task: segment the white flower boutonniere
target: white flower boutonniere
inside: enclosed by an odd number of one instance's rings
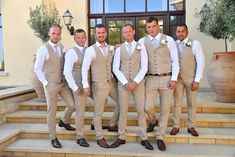
[[[188,47],[192,47],[192,43],[190,41],[186,43],[187,48]]]
[[[62,53],[66,53],[67,50],[64,46],[62,49]]]
[[[110,46],[109,49],[109,51],[114,51],[114,46]]]
[[[168,42],[167,40],[163,39],[162,39],[160,43],[162,46],[166,46]]]
[[[136,50],[141,50],[142,48],[139,44],[136,48]]]

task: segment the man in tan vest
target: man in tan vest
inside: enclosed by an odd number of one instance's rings
[[[104,138],[102,131],[102,118],[104,107],[108,97],[109,96],[117,102],[117,86],[115,81],[112,75],[111,69],[113,56],[114,52],[114,47],[107,44],[106,42],[107,32],[105,26],[102,24],[98,24],[95,29],[96,43],[87,49],[84,58],[82,68],[82,82],[85,94],[90,95],[91,92],[88,81],[88,71],[90,68],[91,72],[92,90],[94,102],[94,116],[93,121],[95,128],[96,136],[98,145],[105,148],[109,148],[109,146]],[[119,105],[117,104],[114,112],[113,117],[109,125],[113,127],[117,128],[117,124],[119,116]]]
[[[147,129],[147,132],[153,131],[156,123],[155,108],[155,97],[159,92],[160,106],[159,127],[156,133],[157,143],[159,150],[164,151],[166,150],[166,146],[163,140],[164,140],[165,132],[167,127],[170,110],[170,106],[173,96],[173,90],[176,86],[177,77],[179,70],[178,55],[177,48],[174,41],[172,37],[160,33],[160,30],[157,19],[153,17],[149,17],[147,20],[147,24],[146,29],[149,34],[138,41],[146,46],[148,57],[148,71],[146,75],[146,93],[145,110],[149,118],[149,125]]]
[[[176,35],[178,39],[176,42],[178,48],[179,56],[180,70],[178,78],[177,85],[175,91],[175,100],[173,108],[173,128],[170,133],[171,135],[175,135],[179,132],[180,124],[180,119],[183,100],[184,90],[185,90],[187,102],[188,116],[188,132],[192,134],[194,136],[200,136],[197,132],[194,127],[196,122],[196,94],[199,87],[199,83],[203,73],[205,59],[204,58],[203,50],[199,41],[190,39],[188,36],[188,29],[187,25],[183,24],[177,26],[176,33]]]
[[[145,47],[138,43],[134,39],[135,31],[133,25],[129,24],[125,24],[122,29],[122,35],[125,41],[120,47],[116,49],[114,58],[113,67],[113,71],[119,81],[118,84],[118,99],[120,106],[119,131],[118,130],[119,135],[118,139],[109,147],[114,148],[121,146],[120,145],[125,143],[127,122],[129,101],[131,94],[134,98],[134,102],[136,106],[137,112],[138,123],[140,130],[141,143],[146,149],[153,150],[154,148],[150,143],[147,138],[146,129],[146,121],[144,109],[145,89],[145,82],[144,78],[147,71],[148,66],[148,62],[147,53]]]
[[[37,52],[36,60],[34,70],[42,84],[43,84],[46,98],[47,106],[47,121],[49,132],[49,138],[50,136],[52,146],[56,148],[60,148],[62,147],[60,143],[56,137],[56,120],[57,102],[58,94],[61,96],[67,105],[65,110],[64,117],[60,121],[58,126],[63,127],[69,130],[76,130],[69,125],[69,121],[72,114],[74,110],[74,103],[72,94],[64,78],[63,73],[64,59],[63,46],[59,42],[61,38],[61,29],[60,25],[54,24],[50,29],[48,34],[50,38],[48,42],[40,48]]]
[[[85,140],[83,131],[84,129],[84,122],[85,106],[87,103],[87,97],[85,93],[83,92],[82,81],[81,69],[86,47],[85,48],[86,39],[87,39],[85,31],[82,29],[77,29],[74,34],[74,39],[75,43],[76,43],[74,47],[67,51],[65,57],[64,74],[70,88],[72,90],[75,104],[75,116],[76,134],[77,144],[78,144],[83,147],[88,147],[89,145]]]

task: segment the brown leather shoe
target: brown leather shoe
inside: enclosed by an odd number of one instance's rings
[[[150,122],[146,130],[148,132],[153,132],[154,131],[154,127],[158,125],[158,120],[156,120],[155,124],[151,124]]]
[[[118,132],[118,126],[116,125],[114,126],[108,126],[108,131],[113,132]]]
[[[91,130],[95,130],[94,124],[91,124]],[[108,128],[108,126],[103,125],[102,128],[103,130]]]
[[[159,150],[161,151],[165,151],[166,150],[166,146],[163,140],[159,139],[158,141],[157,139],[157,145]]]
[[[199,136],[199,135],[195,129],[193,128],[195,127],[190,127],[192,128],[188,128],[188,132],[191,133],[192,136]]]
[[[103,138],[99,140],[97,140],[97,144],[101,147],[106,148],[110,148],[110,146],[109,146],[104,138]]]
[[[125,144],[126,142],[126,141],[119,138],[114,142],[114,143],[110,145],[110,148],[114,148],[119,147],[121,144]]]
[[[179,128],[173,127],[170,133],[170,135],[175,135],[179,132]]]

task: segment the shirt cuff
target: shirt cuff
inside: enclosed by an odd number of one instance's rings
[[[136,78],[133,80],[133,81],[138,84],[140,83],[140,80]]]
[[[44,81],[43,84],[44,87],[46,87],[48,83],[48,81]]]
[[[173,76],[172,74],[171,80],[173,81],[177,81],[177,76]]]
[[[88,83],[84,83],[83,86],[83,88],[89,88],[89,84]]]
[[[72,88],[73,92],[77,91],[78,90],[78,86],[76,85],[75,84]]]
[[[122,81],[122,84],[123,86],[129,82],[127,80],[123,80],[125,81]]]
[[[200,82],[200,78],[198,77],[196,77],[194,81],[196,82]]]

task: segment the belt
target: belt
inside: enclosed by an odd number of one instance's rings
[[[172,72],[168,72],[168,73],[154,74],[146,74],[147,77],[147,75],[156,76],[171,76],[172,74]]]

